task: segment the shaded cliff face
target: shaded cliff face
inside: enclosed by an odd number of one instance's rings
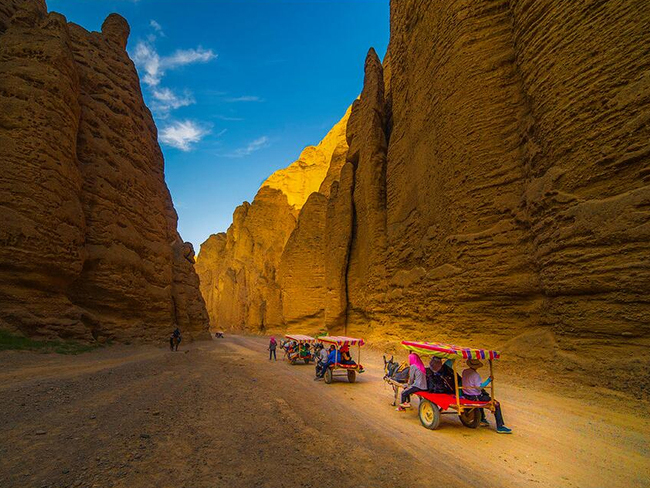
[[[42,2],[5,2],[0,12],[0,158],[3,170],[0,179],[0,285],[0,326],[32,335],[54,335],[79,338],[145,339],[165,336],[177,324],[191,337],[207,336],[208,318],[193,267],[194,254],[191,245],[182,241],[176,230],[177,217],[164,179],[162,154],[158,145],[156,126],[142,99],[137,73],[125,50],[130,27],[122,17],[112,14],[103,24],[101,33],[89,32],[54,13],[47,13]]]
[[[270,176],[263,184],[251,204],[246,202],[235,210],[232,224],[226,234],[214,234],[203,244],[196,264],[213,329],[244,329],[255,332],[285,326],[285,314],[288,318],[323,315],[324,306],[321,296],[322,274],[318,274],[324,255],[322,245],[315,250],[310,247],[319,243],[303,241],[302,237],[309,238],[322,235],[313,226],[324,212],[330,187],[322,187],[324,182],[335,181],[345,158],[347,147],[345,136],[349,110],[318,145],[305,148],[297,161]],[[314,273],[307,278],[300,273],[293,274],[294,266],[308,254],[316,260],[309,265]],[[310,230],[300,232],[300,237],[292,238],[287,255],[282,256],[288,241],[295,229],[299,214]],[[306,301],[301,307],[295,308],[295,294],[299,294]],[[303,284],[313,277],[318,277],[319,281],[303,290]]]

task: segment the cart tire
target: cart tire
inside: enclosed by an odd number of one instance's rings
[[[310,359],[309,358],[305,358],[304,361],[304,363],[308,365],[310,363]]]
[[[295,359],[291,359],[290,362],[291,365],[295,365],[296,364],[296,360]]]
[[[477,428],[480,422],[481,416],[479,407],[474,409],[462,411],[464,412],[458,415],[460,419],[462,424],[467,427],[473,429]]]
[[[356,380],[356,371],[352,370],[348,370],[347,372],[347,376],[349,383],[354,383]]]
[[[327,368],[326,372],[325,370],[324,380],[326,384],[331,384],[333,379],[332,369],[331,368]]]
[[[426,429],[434,430],[438,428],[440,423],[440,411],[438,406],[432,402],[426,399],[422,398],[420,402],[418,412],[421,423]]]

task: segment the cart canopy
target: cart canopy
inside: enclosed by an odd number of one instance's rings
[[[300,341],[310,343],[315,343],[316,339],[310,336],[297,334],[290,334],[292,335],[288,335],[284,336],[288,339],[293,340],[300,342]]]
[[[360,346],[364,345],[364,340],[360,338],[356,338],[341,336],[324,336],[319,338],[316,340],[323,342],[323,343],[334,344],[338,346],[349,345],[347,346],[356,345]]]
[[[407,349],[414,352],[425,355],[434,356],[443,359],[483,359],[494,360],[500,358],[500,352],[483,349],[468,348],[449,344],[428,342],[424,342],[402,341],[402,345]]]

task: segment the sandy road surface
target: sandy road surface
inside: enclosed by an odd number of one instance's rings
[[[490,429],[467,430],[455,417],[444,416],[441,429],[433,432],[420,427],[415,411],[400,413],[390,407],[391,392],[383,383],[380,355],[366,355],[367,371],[356,384],[313,382],[313,366],[270,363],[265,358],[266,343],[261,338],[232,337],[222,340],[192,344],[179,354],[152,347],[113,347],[75,357],[8,352],[0,354],[0,487],[257,487],[428,487],[432,486],[541,487],[613,487],[650,486],[650,422],[646,408],[630,413],[615,413],[612,403],[567,400],[547,392],[534,392],[499,383],[498,397],[502,400],[507,423],[516,431],[512,436],[497,435]]]

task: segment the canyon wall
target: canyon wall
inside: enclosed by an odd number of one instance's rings
[[[234,329],[258,332],[284,326],[286,318],[317,316],[324,314],[321,295],[323,258],[319,223],[326,207],[329,188],[322,188],[323,183],[336,181],[347,152],[346,128],[349,110],[317,146],[306,146],[297,161],[270,176],[262,185],[252,203],[246,202],[235,210],[232,224],[226,233],[214,234],[202,244],[197,263],[202,293],[205,298],[213,329]],[[300,214],[302,223],[298,230],[295,225]],[[314,260],[305,260],[310,255]]]
[[[421,2],[391,2],[389,143],[386,174],[387,254],[376,266],[386,266],[389,289],[378,312],[365,309],[369,334],[398,334],[414,337],[440,337],[454,341],[487,343],[526,356],[557,354],[565,361],[585,370],[603,372],[614,365],[618,373],[640,371],[639,357],[650,346],[650,218],[648,172],[650,165],[650,73],[646,55],[650,40],[644,33],[650,19],[647,2],[547,2],[514,1],[453,3],[435,8]]]
[[[48,13],[44,1],[11,1],[0,3],[0,221],[0,328],[33,336],[51,336],[91,340],[132,340],[165,339],[177,324],[188,338],[208,337],[208,318],[194,266],[194,252],[191,245],[182,241],[176,229],[177,217],[164,178],[164,165],[154,122],[143,100],[137,72],[125,49],[130,28],[123,18],[113,13],[105,21],[100,32],[89,32],[56,13]]]
[[[424,339],[500,348],[511,357],[546,361],[557,357],[560,370],[579,370],[604,379],[600,384],[620,387],[626,381],[648,391],[648,363],[637,360],[650,347],[650,70],[649,3],[639,0],[629,2],[506,0],[435,2],[402,0],[391,2],[391,37],[383,66],[373,49],[367,55],[363,92],[353,105],[346,130],[348,153],[337,163],[338,177],[328,179],[306,202],[293,229],[287,225],[274,253],[273,269],[280,262],[279,278],[274,281],[283,308],[276,325],[302,332],[325,331],[361,335],[370,340]],[[246,307],[247,295],[239,293],[238,306]],[[231,269],[211,275],[214,282]],[[261,258],[253,248],[249,261]]]

